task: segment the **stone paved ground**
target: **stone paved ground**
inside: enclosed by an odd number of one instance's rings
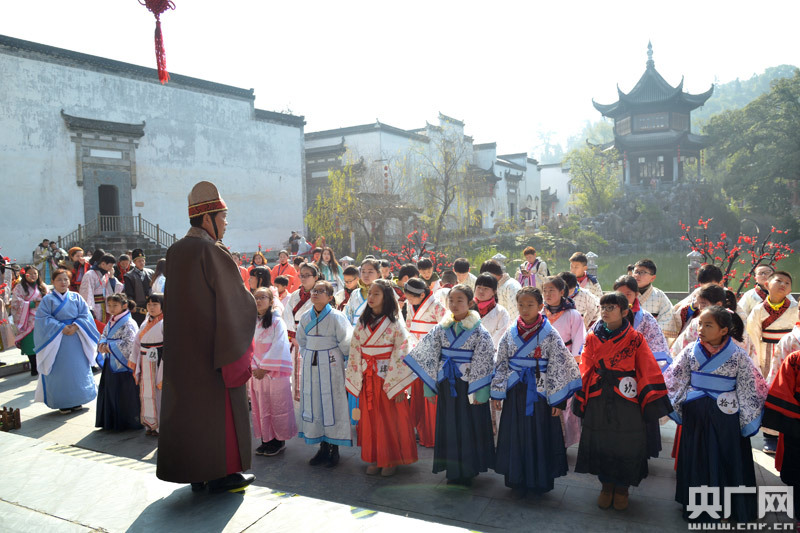
[[[187,487],[161,482],[154,475],[157,440],[140,431],[114,432],[94,429],[94,403],[81,412],[65,416],[33,402],[35,382],[26,372],[0,378],[0,405],[22,408],[23,428],[0,437],[0,524],[18,524],[17,529],[0,525],[1,530],[31,531],[31,520],[41,525],[42,531],[101,529],[110,531],[141,530],[158,523],[172,525],[159,530],[256,531],[306,524],[309,532],[329,528],[346,531],[409,527],[423,531],[441,525],[484,531],[540,529],[546,531],[688,531],[674,497],[675,475],[670,454],[675,425],[671,422],[662,426],[663,450],[660,457],[650,460],[650,476],[632,490],[630,508],[623,513],[596,507],[599,484],[593,476],[571,473],[557,480],[553,491],[541,496],[530,496],[521,501],[512,501],[500,475],[489,473],[480,475],[469,490],[445,485],[444,476],[430,473],[432,450],[419,448],[420,462],[400,468],[394,478],[367,477],[357,448],[342,449],[342,460],[338,468],[311,467],[306,463],[316,450],[297,439],[290,441],[285,452],[275,457],[254,457],[252,471],[257,477],[256,485],[243,496],[225,495],[214,497],[193,495]],[[758,485],[780,485],[771,458],[760,451],[760,436],[753,439]],[[577,447],[568,449],[570,467],[574,466]],[[14,353],[4,352],[0,359],[10,361]],[[405,523],[400,517],[424,520]],[[766,522],[780,520],[768,514]]]

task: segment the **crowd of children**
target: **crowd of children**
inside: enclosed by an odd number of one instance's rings
[[[673,455],[677,460],[676,500],[687,509],[690,486],[756,486],[750,437],[762,430],[767,453],[774,453],[784,482],[795,486],[800,478],[800,400],[800,328],[791,275],[764,265],[757,268],[757,287],[738,300],[723,285],[720,269],[706,264],[700,271],[698,288],[674,307],[654,284],[658,267],[649,259],[640,260],[605,293],[587,270],[587,257],[579,252],[570,257],[570,271],[553,276],[531,246],[514,278],[495,260],[484,261],[476,278],[465,258],[454,261],[453,270],[437,274],[428,258],[402,266],[394,278],[385,262],[368,256],[358,267],[340,267],[331,249],[292,264],[284,250],[271,270],[261,254],[239,272],[255,298],[257,311],[249,392],[254,436],[262,442],[255,454],[274,457],[296,436],[318,448],[308,463],[333,468],[339,463],[339,446],[358,446],[368,475],[392,476],[398,467],[418,461],[417,445],[433,448],[432,472],[444,472],[448,483],[469,486],[476,475],[492,470],[502,475],[514,498],[553,489],[555,479],[568,473],[566,448],[578,443],[576,472],[598,476],[600,487],[598,506],[623,510],[629,506],[629,490],[648,475],[648,458],[658,456],[661,446],[659,422],[669,415],[679,425]],[[55,289],[50,295],[32,266],[16,286],[11,309],[19,329],[17,343],[38,355],[40,382],[36,397],[67,413],[98,396],[96,426],[116,430],[145,428],[148,435],[158,435],[165,295],[153,292],[147,299],[145,320],[139,325],[130,314],[137,304],[113,289],[95,309],[66,295],[73,273],[59,269],[51,273]],[[731,520],[752,522],[757,514],[754,495],[734,495]],[[66,364],[85,382],[83,394],[60,391]],[[96,392],[89,367],[94,361],[103,371]]]

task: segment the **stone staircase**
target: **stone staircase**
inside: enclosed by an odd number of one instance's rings
[[[156,243],[150,239],[141,235],[133,234],[120,234],[116,235],[100,235],[86,239],[84,249],[89,250],[95,250],[101,248],[105,251],[118,258],[122,254],[129,250],[140,248],[144,251],[148,268],[154,268],[159,259],[166,255],[167,247]]]
[[[140,248],[144,250],[148,266],[153,267],[159,259],[165,256],[167,248],[177,240],[177,236],[167,232],[158,225],[146,220],[140,216],[111,216],[101,215],[96,219],[91,221],[85,225],[79,225],[77,229],[64,237],[58,236],[58,246],[66,250],[74,246],[79,246],[88,252],[100,248],[116,257],[129,250]]]

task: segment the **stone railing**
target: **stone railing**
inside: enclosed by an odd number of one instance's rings
[[[177,240],[176,234],[170,234],[161,228],[159,224],[154,224],[145,219],[140,214],[136,216],[119,216],[101,215],[84,225],[79,224],[77,229],[63,237],[59,235],[57,243],[60,248],[67,249],[75,245],[84,243],[87,239],[100,235],[137,235],[145,237],[159,245],[168,248]]]

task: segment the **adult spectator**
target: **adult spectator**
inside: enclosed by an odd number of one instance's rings
[[[295,291],[299,286],[299,279],[297,271],[293,265],[289,261],[289,253],[285,250],[281,250],[278,257],[279,261],[271,270],[272,278],[276,280],[278,276],[284,276],[288,278],[289,283],[287,287],[288,292],[291,293]]]
[[[129,300],[135,301],[136,307],[130,314],[140,327],[147,314],[146,302],[151,293],[151,285],[154,272],[150,269],[145,268],[146,258],[143,249],[134,249],[131,255],[133,266],[129,272],[125,276],[125,284],[124,291]]]
[[[34,337],[38,353],[39,378],[35,394],[35,401],[41,401],[53,409],[59,409],[62,414],[69,414],[96,398],[97,390],[91,368],[95,360],[99,335],[88,306],[80,295],[68,290],[70,285],[69,270],[58,269],[53,272],[53,290],[45,296],[36,311]]]
[[[15,339],[15,343],[23,355],[28,356],[32,377],[37,375],[37,363],[34,339],[34,330],[36,309],[48,291],[35,266],[28,265],[24,267],[19,283],[12,290],[11,310],[18,333]]]
[[[33,264],[41,274],[45,284],[50,284],[50,278],[52,270],[52,266],[51,261],[52,257],[49,245],[49,239],[43,239],[33,253]]]

